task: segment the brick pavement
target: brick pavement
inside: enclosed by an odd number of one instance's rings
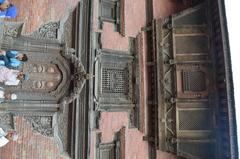
[[[28,34],[34,31],[41,25],[47,22],[60,20],[66,14],[69,9],[73,8],[77,4],[78,0],[9,0],[14,4],[15,4],[18,9],[18,15],[16,19],[13,21],[18,21],[26,23],[24,25],[23,33]]]
[[[61,157],[57,146],[53,139],[54,138],[46,137],[42,136],[42,135],[37,133],[33,133],[31,128],[29,124],[21,117],[16,117],[14,121],[16,126],[16,131],[18,132],[19,136],[18,140],[15,142],[11,141],[5,146],[0,148],[0,159],[64,159],[64,157]]]

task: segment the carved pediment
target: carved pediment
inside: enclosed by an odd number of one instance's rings
[[[45,136],[52,137],[53,137],[54,133],[53,128],[53,117],[51,116],[24,116],[24,117],[31,126],[33,131],[36,132],[37,132]]]
[[[21,35],[22,30],[23,26],[24,23],[18,22],[4,22],[3,25],[3,31],[4,29],[3,35],[6,36],[15,37],[15,38]]]
[[[31,36],[36,38],[43,39],[57,39],[58,37],[58,31],[60,28],[60,22],[50,22],[46,24],[44,24],[41,26],[40,27],[37,31],[33,32]]]

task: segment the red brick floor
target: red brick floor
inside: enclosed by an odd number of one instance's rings
[[[9,0],[14,4],[15,4],[18,9],[18,15],[15,21],[25,22],[24,27],[23,33],[28,34],[36,30],[40,25],[50,21],[55,21],[61,19],[66,13],[69,9],[75,7],[78,1],[79,0]]]
[[[16,117],[15,120],[16,129],[19,135],[19,139],[15,142],[11,141],[5,146],[1,148],[0,149],[0,159],[63,159],[65,158],[61,157],[57,146],[54,142],[53,138],[45,137],[40,134],[36,133],[33,133],[31,128],[29,124],[21,117]]]

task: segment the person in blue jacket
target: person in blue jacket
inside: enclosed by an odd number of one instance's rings
[[[7,0],[0,0],[0,18],[15,18],[17,15],[17,11],[16,7]]]
[[[26,62],[28,59],[26,54],[18,53],[18,51],[15,51],[11,50],[5,51],[1,50],[0,53],[0,65],[5,66],[12,69],[16,68],[22,64],[22,62]]]

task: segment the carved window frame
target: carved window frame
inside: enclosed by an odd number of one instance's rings
[[[99,28],[102,29],[103,27],[103,22],[107,22],[115,24],[114,25],[114,31],[116,31],[123,35],[123,36],[125,35],[124,24],[125,26],[124,21],[125,18],[124,13],[124,0],[99,0],[99,13],[98,11],[99,17]],[[106,14],[106,10],[111,10],[109,13],[111,12],[111,15],[104,15],[105,12]]]
[[[111,50],[97,50],[97,52],[95,64],[95,83],[94,94],[95,98],[96,110],[101,111],[127,111],[131,110],[134,106],[134,95],[132,86],[133,80],[132,74],[133,64],[133,56],[129,55],[128,53],[115,51]],[[103,74],[103,70],[107,68],[108,69],[114,69],[122,71],[126,73],[127,73],[127,77],[126,81],[128,86],[127,90],[129,90],[125,93],[106,93],[102,92]],[[117,81],[114,82],[117,83]]]
[[[214,117],[212,113],[212,111],[207,102],[200,102],[202,101],[194,102],[189,102],[185,101],[183,102],[177,102],[176,111],[176,132],[177,138],[197,138],[201,137],[203,138],[207,138],[211,136],[214,125]],[[191,116],[195,113],[198,117],[191,118]],[[208,122],[203,124],[203,120],[207,119],[206,120],[208,119]],[[183,125],[180,123],[184,123]]]
[[[126,128],[124,127],[122,127],[119,131],[114,134],[114,138],[112,142],[103,143],[101,140],[102,135],[101,133],[97,133],[96,136],[96,154],[95,158],[98,159],[106,159],[101,157],[103,154],[104,153],[108,153],[110,158],[108,159],[120,159],[125,158],[125,134]]]
[[[218,158],[217,151],[217,145],[216,141],[208,139],[201,139],[201,141],[198,139],[180,139],[179,141],[178,139],[176,146],[177,144],[177,155],[180,156],[187,158],[202,158],[207,159]],[[191,149],[191,147],[195,147],[195,149],[192,149],[192,150],[190,154],[188,149]],[[187,146],[188,144],[188,148]]]
[[[210,89],[211,91],[210,76],[209,71],[207,66],[203,64],[179,64],[177,65],[176,66],[176,84],[177,98],[205,98],[208,96],[209,92]],[[189,91],[184,91],[184,87],[183,89],[184,84],[183,73],[186,72],[201,72],[205,74],[205,79],[206,89],[202,91],[195,91],[187,90]]]

